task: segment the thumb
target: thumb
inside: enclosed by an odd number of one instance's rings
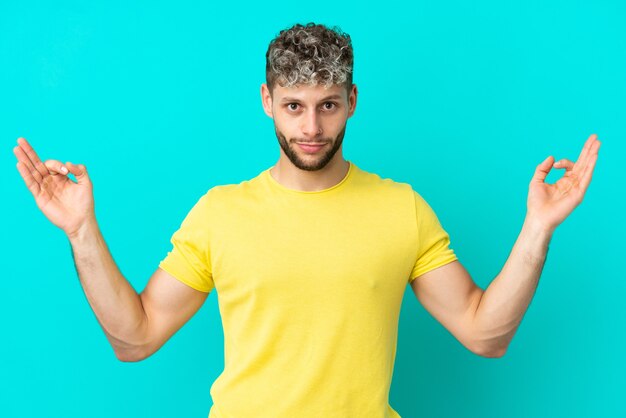
[[[72,174],[76,177],[78,184],[91,185],[90,179],[87,173],[86,167],[84,165],[80,165],[74,164],[70,162],[67,162],[66,165],[70,172]]]
[[[532,181],[535,182],[543,183],[548,175],[553,165],[553,157],[549,156],[541,163],[537,166]]]
[[[47,168],[51,175],[65,175],[69,172],[68,171],[67,167],[63,165],[60,161],[54,160],[48,160],[44,162],[45,167]]]

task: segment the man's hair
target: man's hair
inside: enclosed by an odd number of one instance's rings
[[[322,84],[327,88],[335,84],[340,84],[345,86],[349,93],[352,86],[353,62],[353,51],[350,36],[336,27],[329,28],[324,25],[312,23],[304,25],[296,24],[289,28],[283,30],[270,42],[266,55],[266,83],[271,93],[277,82],[281,87],[289,87],[303,85],[315,85]]]

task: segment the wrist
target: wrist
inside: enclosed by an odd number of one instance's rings
[[[540,238],[546,238],[550,239],[555,231],[555,227],[546,224],[539,219],[535,217],[527,215],[524,221],[522,229],[526,231],[533,236]]]
[[[66,234],[72,245],[82,242],[96,234],[98,230],[98,226],[95,217],[92,218],[90,217],[78,227],[71,231],[66,233]]]

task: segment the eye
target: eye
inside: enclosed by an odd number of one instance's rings
[[[336,106],[337,105],[333,102],[325,102],[324,105],[324,109],[327,110],[331,110],[335,108]],[[329,105],[331,106],[328,106]]]
[[[288,109],[293,111],[297,110],[297,108],[298,104],[296,103],[290,103],[287,105]]]

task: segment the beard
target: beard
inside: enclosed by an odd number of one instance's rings
[[[320,138],[314,142],[320,142],[331,143],[331,148],[324,152],[320,151],[320,154],[307,154],[312,159],[301,159],[294,147],[297,147],[296,142],[308,142],[305,140],[301,140],[297,138],[293,138],[288,141],[283,133],[275,126],[275,130],[278,141],[281,148],[293,165],[302,170],[309,171],[317,171],[325,167],[332,159],[341,146],[344,139],[347,123],[335,138]]]

